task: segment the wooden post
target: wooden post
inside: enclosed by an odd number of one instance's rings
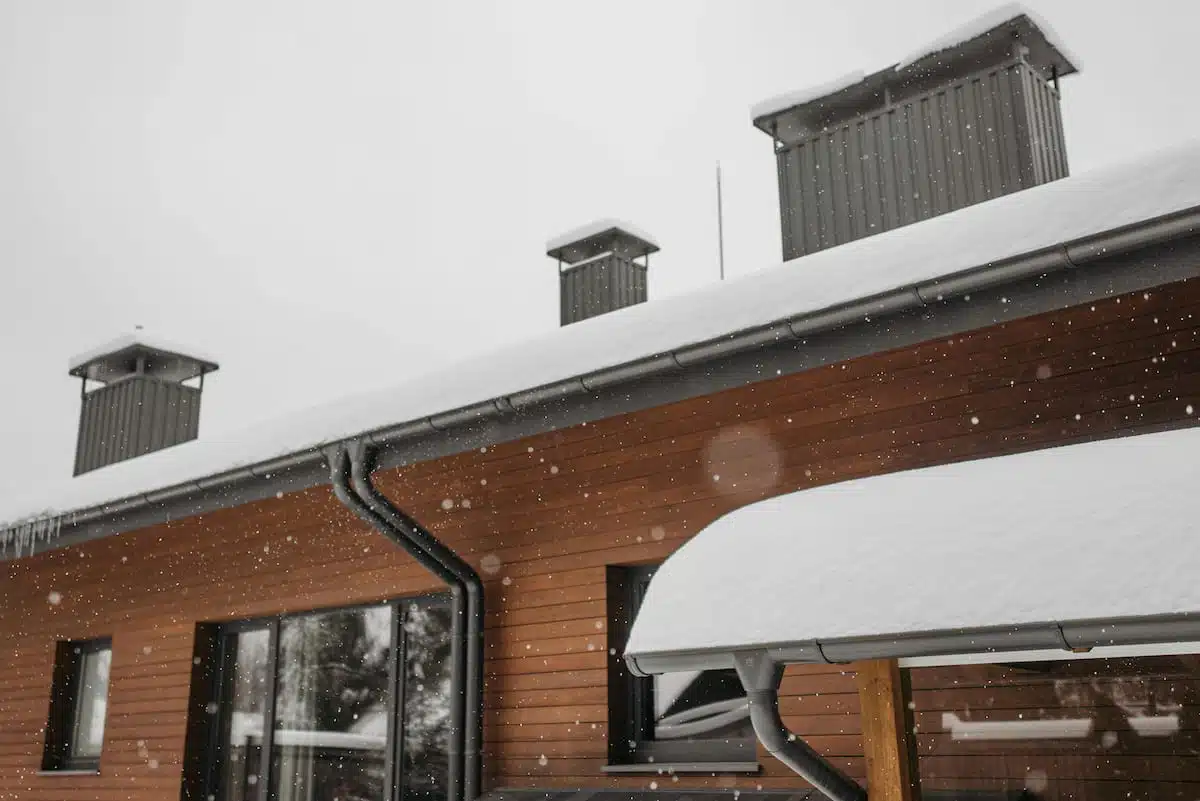
[[[868,793],[871,801],[920,801],[913,716],[909,705],[911,695],[907,675],[901,672],[895,660],[872,660],[855,664],[860,700],[863,750],[866,764]]]

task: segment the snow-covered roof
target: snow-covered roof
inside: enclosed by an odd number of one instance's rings
[[[1043,18],[1019,2],[1007,3],[979,16],[914,50],[896,64],[894,70],[901,71],[923,59],[961,45],[988,32],[1004,23],[1024,15],[1036,26],[1047,43],[1078,71],[1082,69],[1082,63],[1063,43],[1061,38]]]
[[[195,361],[213,364],[217,363],[216,359],[206,355],[196,349],[173,343],[156,336],[151,336],[141,332],[121,336],[71,357],[68,362],[68,371],[72,372],[102,357],[138,346],[189,358]]]
[[[817,85],[781,94],[754,104],[751,108],[751,119],[756,121],[825,99],[860,84],[865,84],[861,90],[867,97],[877,98],[882,96],[883,88],[904,79],[902,73],[932,57],[960,48],[975,39],[992,33],[991,40],[1000,37],[1000,27],[1009,22],[1036,50],[1030,57],[1043,66],[1054,65],[1062,76],[1081,69],[1080,61],[1066,48],[1050,26],[1039,16],[1018,3],[1007,3],[961,25],[935,40],[915,49],[894,65],[870,74],[855,71]]]
[[[637,227],[625,221],[613,218],[606,218],[596,220],[552,238],[546,242],[546,252],[552,252],[594,236],[604,233],[613,229],[618,229],[637,238],[657,249],[659,246],[655,239]]]
[[[733,334],[838,306],[1200,206],[1200,140],[1121,165],[1067,178],[823,251],[684,294],[634,306],[559,328],[532,340],[446,366],[432,374],[409,378],[387,389],[358,394],[254,427],[237,436],[196,440],[0,499],[0,545],[13,537],[42,532],[70,513],[193,481],[277,457],[313,449],[391,425],[413,421],[634,362],[695,344],[723,340]]]
[[[857,70],[817,85],[781,94],[756,103],[751,108],[751,119],[757,119],[775,114],[785,110],[817,100],[862,82],[867,77],[863,71]]]
[[[869,477],[796,492],[746,506],[715,521],[679,549],[655,573],[630,633],[626,653],[636,658],[661,653],[746,651],[765,646],[1057,622],[1118,619],[1200,612],[1200,547],[1196,547],[1200,472],[1200,428],[1186,428]]]

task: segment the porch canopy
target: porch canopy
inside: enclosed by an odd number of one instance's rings
[[[714,522],[671,556],[655,574],[631,631],[625,657],[637,674],[734,667],[734,653],[760,654],[777,664],[1053,649],[1063,650],[1200,640],[1200,429],[1191,427],[864,478],[792,493],[743,507]]]

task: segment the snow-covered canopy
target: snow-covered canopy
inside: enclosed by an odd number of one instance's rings
[[[585,225],[578,227],[552,238],[545,243],[547,252],[557,251],[567,246],[614,229],[618,229],[644,242],[657,250],[659,246],[655,239],[637,227],[625,221],[613,218],[606,218],[593,221]]]
[[[167,341],[157,336],[139,332],[132,334],[123,335],[71,357],[68,361],[68,372],[72,372],[104,356],[140,346],[148,349],[185,357],[197,362],[216,365],[216,359],[194,348]]]
[[[674,654],[728,653],[772,646],[1003,627],[1096,620],[1105,621],[1200,612],[1200,492],[1200,428],[1187,428],[875,476],[796,492],[746,506],[715,521],[678,550],[655,573],[631,632],[625,654],[636,659]]]
[[[1157,218],[1200,207],[1200,140],[1110,168],[1084,173],[856,241],[685,294],[644,303],[559,328],[537,338],[401,382],[385,390],[359,394],[260,425],[237,436],[219,439],[205,437],[65,480],[0,499],[0,545],[32,526],[42,527],[78,511],[197,480],[276,457],[311,450],[372,431],[543,387],[784,320],[792,319]]]

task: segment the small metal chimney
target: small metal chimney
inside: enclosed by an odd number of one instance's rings
[[[957,30],[897,64],[871,75],[856,74],[806,92],[794,93],[760,103],[752,109],[754,125],[772,136],[776,149],[784,259],[788,260],[1067,176],[1068,170],[1059,101],[1058,78],[1077,71],[1065,50],[1054,40],[1047,27],[1021,8],[1009,5]]]
[[[565,325],[646,301],[648,296],[647,285],[648,255],[659,250],[658,245],[647,235],[628,224],[613,220],[601,220],[559,236],[547,243],[547,255],[558,262],[560,279],[561,325]]]
[[[71,360],[68,373],[81,379],[81,409],[74,471],[75,475],[194,439],[198,433],[200,402],[204,375],[218,369],[216,362],[188,355],[173,346],[152,343],[140,334],[121,338]],[[185,383],[195,379],[196,385]]]

